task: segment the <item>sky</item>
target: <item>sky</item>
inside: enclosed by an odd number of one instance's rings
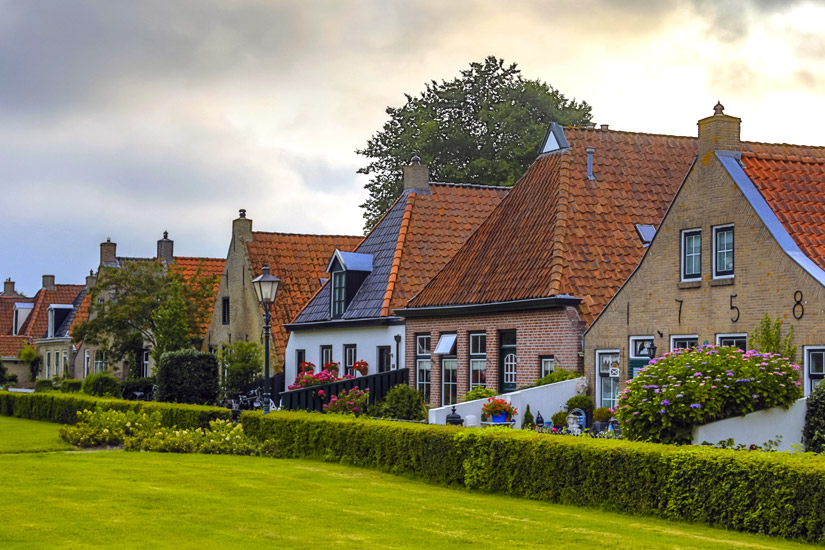
[[[525,78],[542,80],[569,97],[592,105],[593,121],[620,130],[694,136],[698,119],[711,115],[714,104],[721,100],[727,114],[742,118],[742,140],[825,145],[825,2],[693,0],[403,0],[140,0],[0,0],[0,278],[15,280],[17,289],[31,296],[40,288],[42,274],[55,274],[58,283],[80,283],[99,262],[99,243],[110,237],[121,256],[154,256],[162,231],[168,231],[178,256],[226,257],[232,221],[244,207],[256,230],[304,233],[362,234],[366,176],[355,174],[368,160],[354,153],[387,121],[386,107],[404,105],[404,93],[418,95],[429,81],[451,80],[470,64],[492,55],[519,66]]]

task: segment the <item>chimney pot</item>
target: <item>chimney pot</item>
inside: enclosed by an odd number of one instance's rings
[[[609,129],[609,125],[607,124],[601,124],[600,127],[601,130],[607,130]]]
[[[246,209],[239,209],[239,218],[233,220],[232,231],[233,238],[241,238],[242,241],[252,241],[252,219],[246,217]]]
[[[107,237],[106,242],[100,244],[100,263],[105,265],[108,264],[114,264],[117,262],[116,255],[116,243],[112,242],[110,238]]]
[[[164,231],[163,238],[157,241],[157,256],[158,260],[162,260],[169,264],[173,263],[173,249],[174,241],[169,239],[168,238],[168,231]]]
[[[411,158],[411,164],[403,168],[403,186],[404,190],[418,189],[419,190],[427,190],[429,187],[429,180],[430,176],[428,166],[421,163],[420,158],[416,155]]]
[[[86,289],[87,291],[93,287],[96,282],[96,277],[93,270],[90,270],[90,272],[88,276],[86,276]]]

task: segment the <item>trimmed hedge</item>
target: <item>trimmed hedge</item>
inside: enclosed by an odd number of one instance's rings
[[[38,379],[35,384],[35,391],[40,392],[53,391],[55,388],[52,380],[48,379]]]
[[[192,349],[177,351],[167,352],[162,355],[157,369],[157,384],[158,388],[156,397],[158,401],[185,403],[204,404],[214,404],[217,399],[219,387],[218,380],[218,365],[216,356],[211,353],[197,351]]]
[[[61,381],[60,390],[64,393],[75,393],[80,391],[82,387],[83,381],[78,379],[65,379]]]
[[[825,384],[819,384],[813,390],[807,400],[807,404],[805,420],[803,431],[803,441],[807,451],[821,453],[825,448]]]
[[[119,397],[121,394],[120,382],[114,376],[107,372],[101,372],[88,375],[84,380],[82,386],[83,392],[90,395],[99,396],[104,396]]]
[[[666,518],[717,523],[733,529],[820,542],[825,541],[825,457],[813,455],[738,451],[694,446],[682,447],[649,443],[542,435],[527,431],[499,429],[465,429],[449,426],[423,425],[284,411],[263,416],[258,412],[243,412],[241,419],[248,436],[265,441],[278,457],[311,458],[354,464],[400,474],[412,474],[440,484],[456,484],[480,490],[568,504],[655,515]]]
[[[208,427],[210,421],[218,419],[231,420],[231,411],[225,408],[138,401],[129,401],[118,399],[103,398],[81,394],[67,394],[55,392],[41,393],[17,393],[0,391],[0,415],[65,424],[75,424],[78,420],[77,412],[85,409],[93,411],[97,407],[106,410],[130,411],[151,413],[156,411],[161,413],[164,426],[176,426],[180,428],[189,428]]]

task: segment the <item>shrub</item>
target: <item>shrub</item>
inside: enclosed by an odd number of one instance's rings
[[[407,384],[399,384],[391,388],[383,400],[375,403],[369,409],[369,415],[376,417],[421,421],[426,419],[427,413],[423,398],[419,392]]]
[[[152,393],[153,387],[156,381],[155,377],[144,377],[146,378],[128,379],[122,383],[122,396],[127,399],[136,398],[135,393],[142,393],[144,399]]]
[[[104,372],[89,375],[84,379],[82,387],[83,392],[90,395],[99,396],[115,396],[119,397],[121,393],[119,381],[111,374]]]
[[[226,420],[215,420],[210,422],[209,428],[181,429],[165,427],[157,429],[140,437],[126,438],[124,442],[124,448],[128,451],[143,451],[234,455],[254,455],[259,454],[261,445],[253,441],[244,434],[243,426]]]
[[[319,385],[327,384],[341,380],[355,378],[350,375],[345,375],[340,378],[338,376],[337,363],[328,363],[331,367],[323,369],[319,373],[315,373],[309,370],[300,372],[293,383],[288,386],[288,390],[292,390]],[[302,363],[304,366],[306,363]]]
[[[60,391],[64,393],[75,393],[81,391],[83,382],[82,380],[74,379],[63,379],[60,385]]]
[[[608,422],[613,416],[614,411],[607,407],[601,407],[593,410],[593,420],[597,422]]]
[[[825,384],[819,384],[814,389],[809,396],[807,402],[807,407],[803,432],[803,440],[806,450],[812,452],[821,453],[825,448]]]
[[[582,395],[576,395],[570,398],[567,402],[568,411],[571,411],[576,408],[580,409],[589,417],[593,414],[594,406],[592,399],[586,395],[580,394]]]
[[[228,395],[236,395],[242,387],[249,385],[262,377],[262,369],[264,358],[264,351],[262,346],[255,342],[246,342],[242,340],[229,344],[224,344],[218,354],[218,358],[222,368],[222,372],[226,373],[224,385]]]
[[[365,410],[369,396],[369,390],[361,391],[357,386],[348,391],[343,389],[337,396],[331,396],[329,403],[323,405],[324,412],[334,414],[357,415],[362,414]]]
[[[581,377],[581,374],[577,373],[577,372],[564,369],[558,369],[541,378],[537,379],[534,383],[526,387],[536,387]]]
[[[36,381],[35,386],[35,392],[53,391],[55,389],[52,380],[48,379],[41,379]]]
[[[522,429],[531,429],[535,427],[535,421],[530,409],[529,403],[526,407],[524,415],[522,421]]]
[[[158,388],[156,397],[158,401],[197,404],[212,404],[217,400],[218,392],[218,364],[214,354],[189,349],[178,351],[167,352],[162,355],[157,371],[157,384]]]
[[[462,402],[465,402],[480,399],[484,399],[496,396],[497,392],[491,388],[487,388],[483,386],[477,386],[471,390],[464,395],[461,399]]]
[[[113,446],[122,445],[127,437],[143,437],[153,432],[161,427],[162,421],[161,414],[156,411],[149,414],[145,412],[105,410],[97,406],[94,411],[87,410],[77,411],[78,421],[76,425],[65,425],[60,428],[60,436],[70,444],[81,447],[91,447],[104,445]]]
[[[567,426],[567,413],[564,411],[560,411],[554,414],[553,414],[551,418],[553,426],[556,428],[563,428]]]
[[[763,353],[777,353],[786,358],[793,359],[796,353],[796,347],[793,343],[794,331],[793,326],[789,325],[787,334],[783,340],[781,334],[782,322],[778,316],[772,325],[769,315],[766,313],[758,325],[750,335],[749,340],[754,349]]]
[[[620,394],[616,412],[623,429],[623,438],[666,443],[690,443],[693,426],[778,406],[789,407],[802,394],[798,377],[799,366],[790,364],[788,360],[771,353],[743,352],[737,348],[708,345],[686,350],[675,350],[655,359],[636,376]]]

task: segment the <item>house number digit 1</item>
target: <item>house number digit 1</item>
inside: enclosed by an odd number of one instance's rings
[[[803,294],[801,291],[797,290],[794,294],[794,300],[795,302],[792,311],[793,315],[795,319],[800,320],[804,315]],[[799,310],[796,309],[799,308]]]
[[[730,296],[730,308],[731,310],[735,310],[735,317],[731,318],[731,321],[735,323],[739,321],[740,315],[740,311],[738,307],[734,305],[734,299],[738,296],[735,294]]]

